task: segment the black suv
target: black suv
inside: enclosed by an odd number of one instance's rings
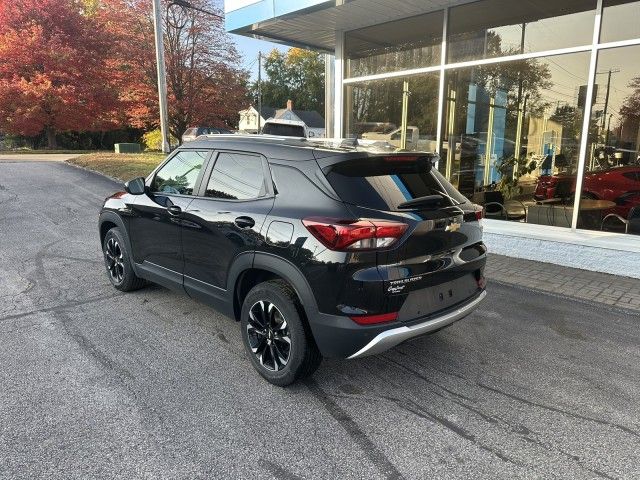
[[[240,322],[243,341],[254,368],[269,382],[284,386],[313,373],[323,357],[355,358],[379,353],[413,337],[438,330],[469,314],[486,295],[483,273],[487,252],[482,240],[481,209],[467,200],[433,167],[435,155],[411,153],[379,153],[341,143],[317,143],[306,140],[233,135],[201,138],[173,152],[147,179],[139,178],[125,184],[125,191],[107,198],[99,218],[99,231],[109,278],[115,288],[124,291],[136,289],[150,281],[181,292],[210,305]]]

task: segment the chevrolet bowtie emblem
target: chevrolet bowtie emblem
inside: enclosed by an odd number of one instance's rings
[[[461,224],[459,223],[451,223],[446,227],[445,231],[451,232],[455,232],[459,230],[461,228]]]

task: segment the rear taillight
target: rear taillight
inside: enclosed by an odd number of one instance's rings
[[[481,208],[475,211],[475,216],[477,221],[481,221],[484,217],[484,208]]]
[[[403,236],[409,225],[403,223],[380,220],[344,220],[314,217],[305,219],[303,223],[310,233],[329,249],[334,250],[367,250],[385,248],[390,246]]]
[[[385,323],[397,320],[398,316],[398,312],[393,312],[395,313],[390,313],[374,315],[370,315],[354,316],[350,317],[353,321],[360,325],[371,325],[376,324]]]

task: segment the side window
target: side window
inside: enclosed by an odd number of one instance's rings
[[[152,191],[169,194],[193,195],[195,184],[201,169],[209,153],[205,151],[183,151],[178,153],[166,164],[159,170],[154,179],[152,185]]]
[[[258,198],[266,195],[262,158],[258,156],[238,153],[221,152],[218,156],[206,189],[205,196],[214,198],[238,200],[245,200]]]

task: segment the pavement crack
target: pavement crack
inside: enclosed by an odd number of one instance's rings
[[[558,413],[582,420],[591,421],[606,426],[618,429],[630,435],[640,438],[640,433],[630,428],[623,425],[572,412],[536,402],[531,401],[513,394],[500,390],[478,382],[470,382],[465,376],[455,375],[457,377],[474,384],[479,387],[507,397],[517,401],[528,405],[546,409],[553,412]],[[392,359],[385,355],[383,358],[389,362],[411,373],[429,384],[434,385],[454,396],[474,403],[474,400],[459,394],[429,379],[417,371]]]
[[[355,442],[374,465],[384,474],[387,479],[400,479],[404,478],[402,475],[381,450],[377,446],[365,433],[344,409],[337,404],[313,379],[309,379],[304,382],[312,395],[317,398],[330,415],[336,420]]]
[[[445,418],[431,412],[421,405],[413,401],[406,399],[400,399],[388,396],[383,396],[382,398],[394,403],[401,408],[423,418],[428,419],[438,424],[464,439],[472,443],[481,449],[493,455],[503,461],[527,469],[527,465],[509,457],[496,449],[488,446],[478,441],[475,435],[453,422]]]
[[[475,402],[475,400],[453,391],[442,385],[437,383],[430,379],[425,376],[416,370],[409,367],[392,359],[387,355],[382,355],[381,358],[390,363],[406,371],[419,378],[425,382],[429,384],[437,387],[449,394],[455,397],[471,402]]]
[[[46,313],[50,312],[59,313],[63,312],[70,308],[86,305],[104,300],[110,299],[121,296],[123,295],[119,293],[112,294],[93,297],[84,300],[72,301],[59,305],[29,311],[0,317],[0,322],[4,322],[34,315],[40,313]]]
[[[618,429],[633,436],[640,438],[640,433],[630,428],[623,425],[580,414],[532,401],[524,398],[487,385],[480,383],[474,383],[479,387],[507,397],[530,406],[533,406],[564,415],[572,417],[577,419],[589,421],[602,425]]]
[[[280,465],[264,458],[259,461],[260,465],[269,471],[276,479],[289,480],[301,480],[302,478]]]

